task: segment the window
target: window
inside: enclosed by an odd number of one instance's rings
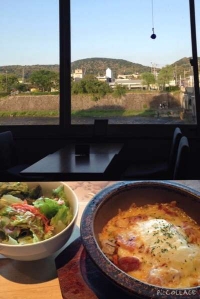
[[[189,9],[188,0],[167,0],[161,1],[157,0],[141,1],[134,0],[105,2],[88,0],[81,5],[81,1],[71,0],[71,51],[72,66],[71,70],[72,76],[72,103],[71,112],[73,124],[82,123],[93,123],[94,119],[100,117],[109,118],[109,124],[155,124],[159,125],[178,124],[196,124],[196,107],[194,93],[194,80],[193,69],[190,63],[192,52]],[[157,35],[155,39],[151,38],[153,34]]]
[[[6,107],[5,98],[1,98],[0,121],[0,128],[10,126],[19,133],[31,136],[41,134],[47,136],[58,136],[62,135],[79,136],[90,135],[93,129],[94,119],[108,118],[108,136],[169,136],[177,124],[189,130],[197,128],[200,107],[196,101],[199,95],[199,91],[195,84],[199,84],[195,78],[196,67],[191,65],[191,57],[196,66],[195,35],[190,36],[194,29],[194,25],[190,18],[194,19],[193,5],[198,12],[200,8],[200,1],[190,0],[125,0],[98,1],[86,0],[60,0],[28,1],[19,0],[16,5],[15,0],[8,0],[3,4],[0,14],[0,33],[4,41],[3,50],[0,55],[0,94],[7,94],[11,100]],[[12,84],[10,76],[13,71],[17,71],[17,81]],[[196,27],[200,28],[200,20],[196,18]],[[157,35],[155,39],[151,38],[152,33]],[[30,87],[35,88],[30,93]],[[38,125],[41,130],[35,130]],[[36,100],[40,101],[40,106]],[[36,70],[40,72],[35,74]]]
[[[59,9],[59,0],[39,0],[25,1],[21,0],[17,1],[11,0],[1,2],[0,19],[1,51],[0,56],[0,93],[1,97],[0,120],[0,125],[21,125],[25,126],[30,125],[59,125]]]

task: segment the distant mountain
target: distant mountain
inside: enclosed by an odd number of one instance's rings
[[[84,69],[85,73],[88,74],[100,75],[101,76],[105,75],[106,69],[109,68],[113,71],[115,77],[120,74],[126,74],[141,73],[150,71],[151,67],[121,59],[103,58],[87,58],[85,59],[77,60],[71,63],[71,71],[73,72],[77,69],[81,68]],[[33,72],[43,69],[52,71],[59,72],[59,67],[58,63],[53,65],[24,65],[26,66],[18,65],[0,66],[0,74],[5,74],[6,72],[9,74],[15,74],[18,78],[22,78],[24,76],[25,79],[28,79]],[[182,78],[191,74],[190,58],[185,57],[173,63],[174,71],[178,77],[181,75]],[[200,63],[200,58],[198,58],[198,59]]]
[[[185,57],[173,63],[173,65],[176,65],[180,67],[181,66],[185,67],[183,66],[187,67],[190,66],[190,57]]]
[[[5,74],[7,70],[8,75],[9,74],[15,74],[18,78],[22,78],[24,76],[25,79],[28,79],[33,72],[40,70],[48,70],[56,72],[59,72],[59,65],[55,64],[53,65],[14,65],[4,66],[0,66],[0,74]]]
[[[150,71],[150,67],[124,60],[120,59],[102,58],[86,58],[88,59],[83,59],[75,61],[71,63],[71,71],[73,72],[77,69],[84,69],[85,73],[88,74],[101,75],[105,75],[106,69],[109,68],[113,71],[115,77],[119,74],[127,74],[140,73]],[[28,65],[24,66],[18,65],[12,65],[8,66],[0,66],[0,73],[10,73],[17,75],[18,78],[22,78],[23,74],[25,79],[29,78],[32,72],[37,71],[43,69],[58,72],[59,70],[59,65]]]
[[[185,57],[173,63],[172,65],[174,68],[174,70],[178,77],[184,78],[190,75],[192,75],[192,68],[190,62],[190,58],[192,57]],[[200,64],[200,57],[198,57],[198,61]]]
[[[105,75],[106,69],[109,68],[113,71],[115,77],[120,74],[127,74],[140,73],[150,71],[151,68],[148,66],[146,66],[121,59],[101,58],[85,58],[87,59],[83,59],[75,61],[71,63],[72,73],[76,69],[80,69],[80,68],[84,69],[85,73],[88,74],[100,75],[101,76]]]

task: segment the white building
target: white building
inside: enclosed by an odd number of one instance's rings
[[[71,74],[71,76],[75,79],[73,80],[79,79],[83,79],[84,75],[84,73],[82,69],[76,69],[74,73]]]
[[[115,88],[117,84],[118,85],[121,85],[126,87],[130,90],[131,89],[147,89],[147,86],[142,83],[142,80],[136,79],[115,79],[115,81],[114,82],[109,84],[111,86],[109,87]]]
[[[112,70],[109,68],[107,68],[106,71],[106,78],[107,78],[109,82],[113,82],[114,78]]]
[[[107,80],[106,76],[98,76],[96,77],[99,81],[103,82],[107,82]]]
[[[117,79],[131,79],[135,78],[135,79],[139,78],[140,75],[137,73],[132,73],[134,74],[122,75],[124,74],[120,75],[120,73],[117,77]]]

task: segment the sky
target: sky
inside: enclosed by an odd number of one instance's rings
[[[121,59],[145,65],[160,67],[171,64],[184,57],[192,57],[189,11],[189,0],[93,0],[71,0],[71,61],[87,58],[98,57]],[[0,0],[0,35],[1,39],[0,56],[0,66],[11,65],[58,64],[59,64],[59,13],[58,0]],[[198,45],[200,48],[200,0],[195,0],[196,14],[196,26]],[[153,28],[157,38],[153,40],[149,37],[153,32]]]

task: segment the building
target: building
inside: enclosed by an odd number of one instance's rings
[[[74,71],[75,72],[71,74],[71,78],[72,76],[75,81],[81,79],[83,79],[84,75],[84,73],[83,69],[77,69]]]
[[[114,80],[114,76],[112,70],[109,68],[107,68],[106,71],[106,77],[108,82],[113,82]]]
[[[115,79],[115,81],[111,83],[110,82],[110,86],[114,88],[117,85],[121,85],[127,87],[129,89],[147,89],[147,86],[143,84],[142,85],[142,80],[136,79]]]
[[[116,77],[118,78],[116,79],[131,79],[135,78],[135,79],[139,78],[140,75],[137,73],[133,74],[127,74],[129,75],[122,74],[124,75],[120,74]]]
[[[96,77],[99,81],[103,82],[107,82],[107,80],[106,76],[98,76]]]
[[[114,80],[114,76],[112,71],[109,67],[108,69],[107,67],[105,76],[99,76],[99,75],[96,77],[99,81],[104,82],[113,82]]]
[[[182,103],[182,108],[187,109],[185,110],[190,110],[192,113],[193,117],[196,117],[196,109],[195,96],[194,87],[186,87],[184,92],[183,94],[182,101],[181,105]]]

